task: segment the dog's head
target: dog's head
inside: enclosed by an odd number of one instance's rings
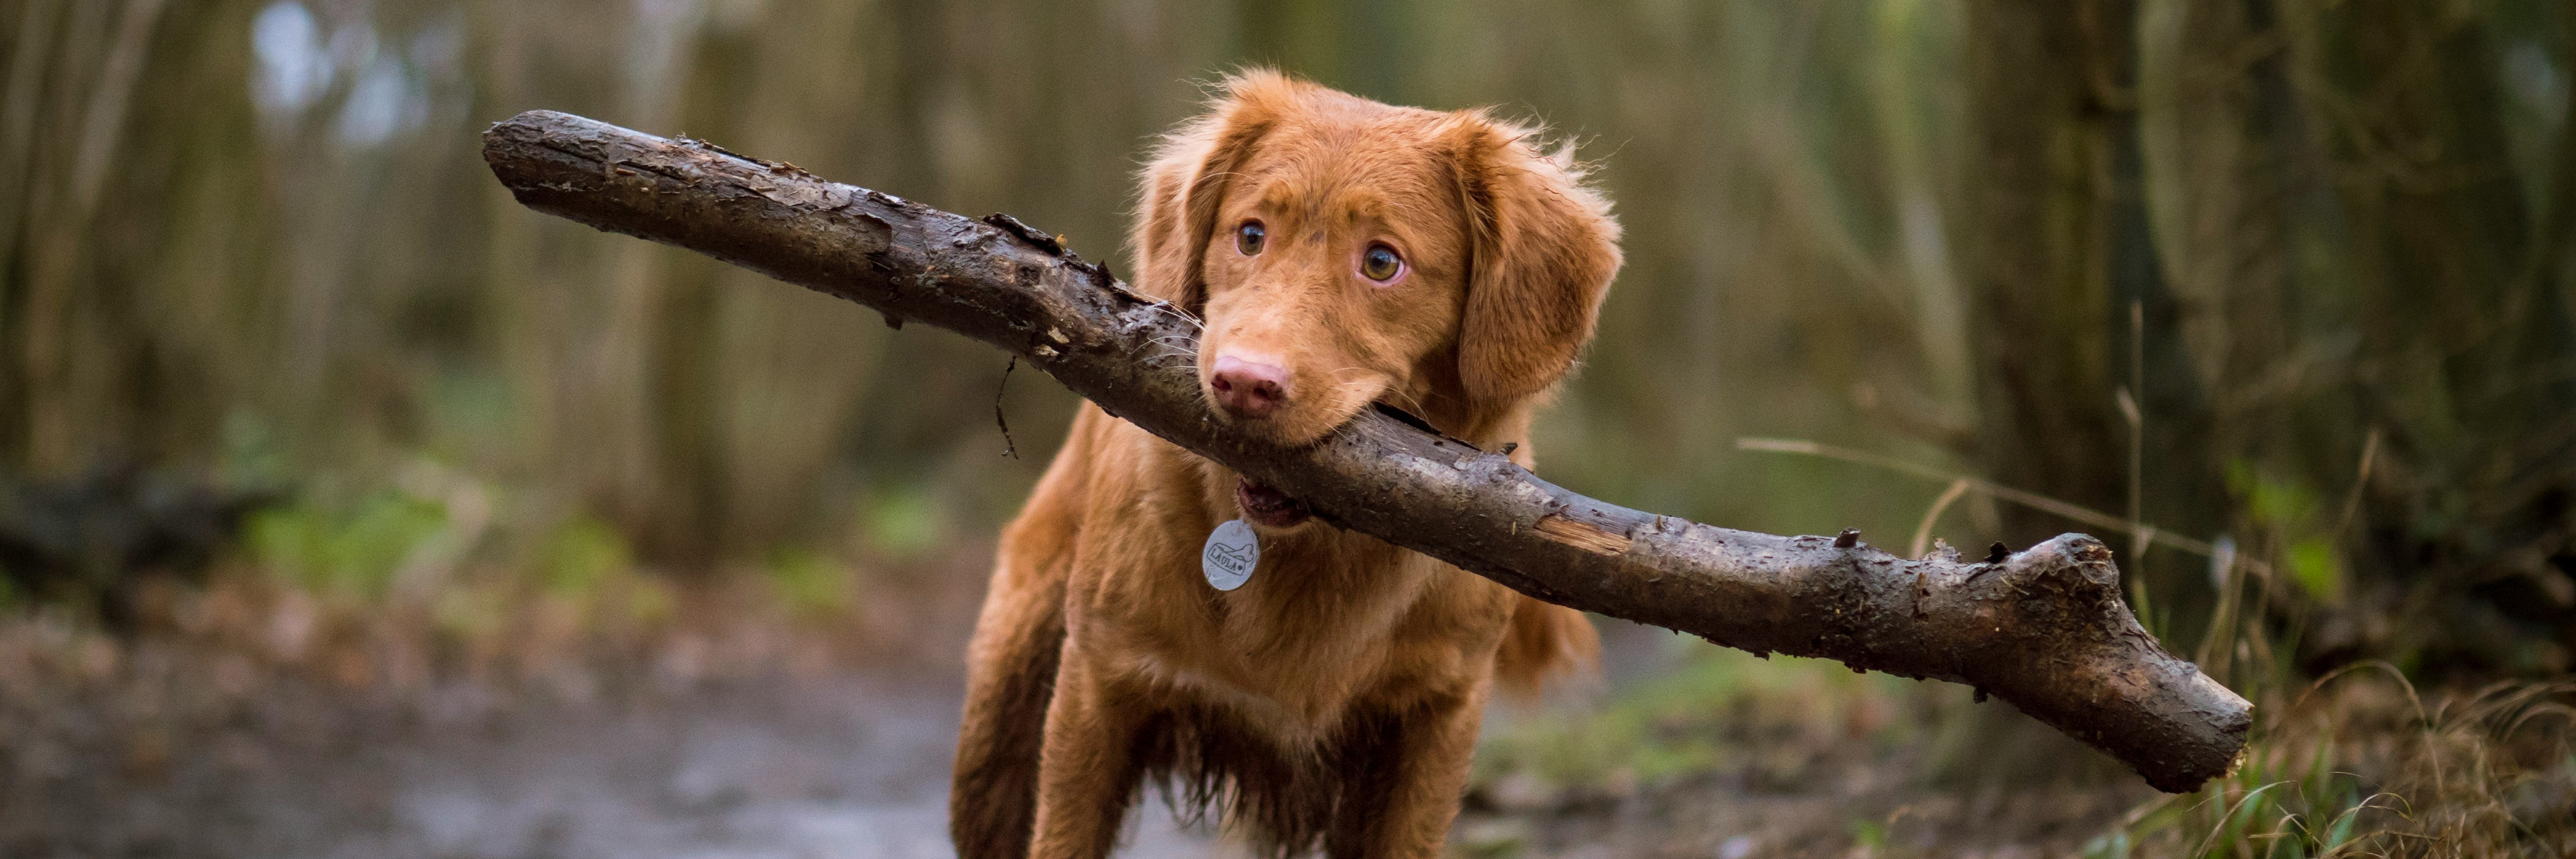
[[[1568,152],[1544,153],[1533,144],[1534,129],[1494,119],[1482,110],[1441,112],[1384,105],[1263,70],[1230,77],[1210,113],[1173,132],[1149,164],[1135,238],[1142,289],[1199,314],[1206,322],[1197,357],[1201,387],[1224,421],[1284,443],[1312,442],[1378,399],[1413,412],[1455,434],[1478,434],[1562,378],[1594,328],[1599,304],[1622,259],[1607,201],[1585,185]]]

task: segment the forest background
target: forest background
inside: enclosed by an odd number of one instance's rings
[[[2314,787],[2274,808],[2254,774],[2216,788],[2204,822],[2303,820],[2305,851],[2427,823],[2371,805],[2447,737],[2499,762],[2475,793],[2497,845],[2544,852],[2569,835],[2527,822],[2576,796],[2563,727],[2514,734],[2567,696],[2576,613],[2576,11],[2552,0],[2195,0],[1736,2],[796,2],[792,0],[0,0],[0,556],[9,610],[0,691],[26,726],[169,684],[244,652],[247,691],[311,674],[316,708],[388,689],[440,701],[459,683],[568,689],[699,646],[755,670],[796,658],[846,671],[948,672],[993,539],[1061,437],[1074,397],[983,347],[690,255],[524,212],[485,173],[477,132],[520,109],[551,108],[722,145],[963,213],[1008,212],[1116,259],[1140,151],[1229,69],[1260,62],[1385,101],[1536,117],[1579,147],[1625,224],[1627,258],[1593,348],[1536,435],[1544,476],[1594,497],[1732,527],[1805,534],[1855,527],[1883,546],[2022,544],[2072,529],[2112,538],[2149,627],[2274,712],[2257,753],[2358,762],[2300,765]],[[1892,796],[1973,794],[1947,774],[2032,729],[1927,691],[1808,686],[1810,670],[1655,644],[1593,701],[1496,728],[1476,797],[1509,850],[1569,850],[1568,824],[1532,823],[1749,770],[1712,712],[1781,698],[1920,727],[1946,751],[1898,766]],[[2337,703],[2291,729],[2310,683],[2356,665],[2354,689],[2421,689],[2432,703],[2373,735]],[[2054,837],[2123,852],[2188,828],[2120,800]],[[160,752],[98,739],[114,760],[188,761],[195,722],[171,705],[123,721],[165,734]],[[1747,846],[1904,847],[1903,824],[1836,822]],[[10,777],[32,796],[92,747],[11,738]],[[78,814],[29,799],[0,836],[57,845]],[[2016,785],[2063,768],[1992,766]],[[1935,826],[1918,849],[1976,840]]]

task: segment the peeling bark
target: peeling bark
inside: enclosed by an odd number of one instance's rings
[[[792,166],[746,158],[700,141],[664,139],[565,114],[533,110],[496,125],[485,134],[485,160],[523,205],[600,228],[686,248],[879,310],[892,323],[911,320],[949,329],[1016,354],[1120,418],[1298,497],[1329,522],[1425,553],[1549,602],[1682,631],[1746,651],[1836,659],[1856,669],[1971,684],[2127,763],[2160,790],[2186,793],[2228,770],[2243,745],[2252,705],[2158,645],[2124,606],[2110,550],[2090,536],[2070,534],[1984,562],[1964,562],[1951,550],[1907,561],[1845,535],[1786,537],[1726,529],[1607,504],[1552,485],[1494,453],[1428,431],[1397,413],[1372,409],[1312,446],[1284,447],[1226,433],[1200,398],[1191,350],[1198,323],[1164,304],[1129,292],[1104,266],[1085,262],[1044,233],[1001,215],[975,221],[878,192],[824,181]]]

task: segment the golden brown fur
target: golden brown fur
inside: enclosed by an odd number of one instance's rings
[[[1086,405],[1021,515],[1007,530],[969,656],[969,691],[951,801],[952,831],[963,858],[1106,856],[1141,782],[1159,777],[1186,809],[1212,809],[1266,852],[1415,857],[1436,855],[1456,810],[1482,709],[1494,684],[1530,691],[1549,673],[1590,662],[1597,644],[1585,618],[1385,542],[1318,523],[1252,516],[1239,476]],[[1203,393],[1236,398],[1213,367],[1226,358],[1275,370],[1282,399],[1256,416],[1229,397],[1216,413],[1240,430],[1294,443],[1319,438],[1374,401],[1390,402],[1489,449],[1513,441],[1525,466],[1530,414],[1591,334],[1599,302],[1619,264],[1616,223],[1567,157],[1534,149],[1531,130],[1475,112],[1439,112],[1387,106],[1259,70],[1230,78],[1211,112],[1169,134],[1149,165],[1133,237],[1140,288],[1205,317],[1198,353]],[[1201,578],[1199,549],[1213,527],[1242,517],[1261,533],[1261,565],[1240,590],[1219,593]],[[1378,258],[1379,247],[1401,258],[1400,274],[1380,282]],[[1267,230],[1259,243],[1243,236],[1247,222]]]

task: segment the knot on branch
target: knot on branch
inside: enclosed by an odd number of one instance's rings
[[[2014,611],[2032,625],[2032,631],[2054,636],[2074,635],[2089,641],[2106,640],[2136,626],[2122,599],[2119,576],[2109,549],[2098,540],[2085,534],[2065,534],[2012,555],[2002,566],[1999,582]]]
[[[2084,534],[2065,534],[2015,554],[2006,561],[2006,579],[2016,589],[2039,584],[2055,585],[2067,594],[2085,596],[2088,604],[2104,599],[2119,600],[2119,573],[2113,564],[2111,550],[2097,539]]]

